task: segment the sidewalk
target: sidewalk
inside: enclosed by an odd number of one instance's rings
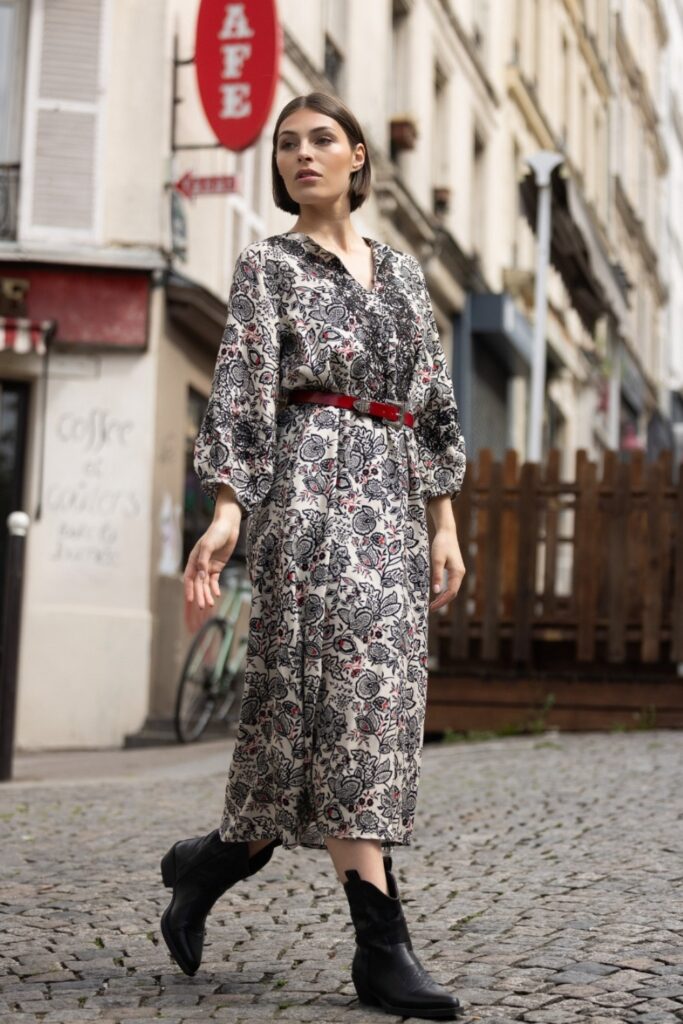
[[[493,1024],[681,1024],[683,1020],[683,734],[654,729],[629,733],[552,734],[425,747],[413,845],[394,848],[393,865],[415,950],[432,975],[457,995],[466,1010],[460,1021]],[[359,1024],[402,1019],[358,1003],[349,973],[355,942],[346,902],[327,851],[278,849],[264,870],[227,892],[209,919],[204,961],[196,977],[188,978],[172,963],[159,934],[159,917],[170,896],[159,879],[159,858],[174,840],[217,827],[232,741],[197,746],[20,756],[14,782],[0,786],[0,840],[2,847],[0,1021],[15,1024],[105,1022],[112,1024],[285,1021]]]
[[[227,770],[235,740],[230,738],[192,744],[179,744],[144,748],[38,753],[21,753],[15,756],[12,781],[8,784],[39,785],[48,782],[59,782],[65,784],[91,784],[115,780],[132,781],[156,778],[169,780],[191,777],[198,774],[210,775]]]

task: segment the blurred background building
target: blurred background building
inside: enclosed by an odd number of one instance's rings
[[[683,125],[683,0],[359,0],[279,1],[284,51],[270,120],[257,144],[238,154],[217,147],[199,103],[192,57],[198,0],[0,0],[0,518],[21,507],[33,516],[27,555],[17,742],[20,747],[116,746],[147,721],[168,715],[187,637],[182,620],[182,571],[188,551],[212,515],[192,473],[192,447],[209,391],[235,258],[245,244],[290,227],[294,220],[273,206],[270,179],[271,133],[278,111],[292,96],[315,89],[338,93],[364,125],[374,169],[373,195],[352,217],[358,231],[415,254],[422,261],[453,376],[470,458],[484,448],[525,452],[534,290],[536,189],[525,159],[540,149],[556,150],[565,160],[553,179],[551,266],[549,275],[544,450],[560,448],[564,472],[571,474],[577,447],[598,458],[605,449],[658,451],[673,444],[683,421],[683,209],[681,205]],[[235,175],[240,187],[228,195],[185,198],[174,185],[188,175]]]

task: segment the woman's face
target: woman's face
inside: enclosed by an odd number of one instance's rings
[[[365,156],[364,145],[360,143],[352,149],[345,132],[339,123],[330,117],[308,108],[301,108],[282,120],[276,142],[276,163],[290,197],[299,204],[326,205],[348,196],[350,174],[362,166]],[[307,172],[308,176],[299,176],[301,172]]]

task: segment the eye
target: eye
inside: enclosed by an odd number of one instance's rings
[[[334,141],[329,137],[323,136],[318,139],[319,142],[329,142]]]

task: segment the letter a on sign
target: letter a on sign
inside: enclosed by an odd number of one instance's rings
[[[257,140],[269,115],[278,81],[282,36],[274,0],[201,0],[198,16],[195,58],[199,93],[206,116],[217,139],[227,150],[242,151]]]

